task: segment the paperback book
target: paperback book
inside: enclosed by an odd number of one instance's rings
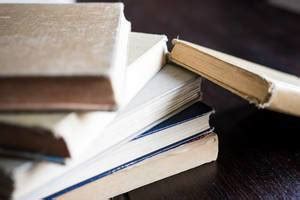
[[[28,167],[28,162],[17,161],[8,159],[1,159],[0,166],[2,173],[8,175],[1,178],[3,180],[10,179],[14,189],[12,193],[13,198],[30,199],[37,199],[46,197],[51,198],[56,198],[62,195],[75,191],[83,186],[88,187],[89,184],[100,180],[128,167],[135,165],[144,160],[160,154],[166,151],[174,148],[210,133],[212,130],[209,124],[209,119],[212,109],[201,102],[197,102],[182,111],[140,134],[131,139],[112,147],[109,151],[99,154],[88,160],[70,169],[63,174],[55,177],[51,168],[45,168],[46,165],[54,165],[50,163],[45,163],[33,164],[32,167]],[[39,177],[43,174],[48,177],[48,182],[35,189],[31,188],[34,181],[34,177]],[[202,160],[202,162],[214,160],[215,157],[207,157],[207,160]],[[37,170],[35,169],[44,166],[43,169]],[[62,169],[67,166],[61,166]],[[214,148],[214,155],[216,154]]]

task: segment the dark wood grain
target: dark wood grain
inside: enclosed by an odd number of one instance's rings
[[[300,119],[269,111],[259,110],[245,101],[208,81],[204,85],[204,102],[216,108],[217,113],[212,120],[220,139],[220,154],[217,162],[202,166],[135,190],[115,198],[136,200],[143,199],[300,199],[300,150],[298,136],[300,132]],[[300,76],[299,60],[300,56],[300,16],[269,5],[266,1],[258,0],[247,1],[229,0],[225,1],[213,0],[206,1],[194,0],[185,1],[173,0],[153,0],[149,1],[129,0],[125,1],[125,12],[127,17],[132,23],[133,30],[137,31],[167,34],[169,38],[177,37],[247,59]]]

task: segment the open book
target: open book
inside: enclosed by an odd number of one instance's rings
[[[300,80],[298,77],[275,70],[270,68],[235,57],[207,48],[184,41],[175,39],[173,42],[174,46],[169,56],[170,60],[206,78],[215,83],[255,104],[260,108],[265,108],[293,115],[300,116]]]

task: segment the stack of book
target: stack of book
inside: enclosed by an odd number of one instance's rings
[[[38,199],[42,198],[83,199],[103,199],[112,197],[150,183],[212,161],[216,160],[218,152],[218,139],[209,123],[210,116],[213,112],[212,108],[201,102],[201,77],[168,61],[167,36],[161,35],[131,32],[130,24],[123,15],[123,3],[98,3],[91,4],[0,4],[0,142],[0,199]]]
[[[201,79],[200,75],[238,95],[261,108],[265,108],[293,115],[300,116],[300,81],[298,77],[287,74],[216,51],[178,39],[173,40],[173,48],[169,54],[166,46],[167,38],[161,35],[131,32],[130,23],[124,18],[122,3],[95,3],[87,4],[0,4],[0,184],[0,199],[106,199],[217,159],[218,151],[218,138],[209,123],[213,109],[201,102]]]

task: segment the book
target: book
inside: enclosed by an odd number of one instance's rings
[[[70,118],[74,118],[80,122],[75,125],[72,120],[67,122],[65,127],[74,131],[70,134],[93,134],[95,131],[95,136],[92,140],[78,139],[74,145],[80,144],[82,149],[74,149],[81,152],[70,159],[67,159],[65,165],[59,165],[55,163],[44,162],[40,162],[36,165],[32,162],[28,162],[22,166],[24,170],[29,169],[29,171],[36,174],[30,178],[25,178],[26,184],[21,183],[15,185],[15,189],[22,193],[15,193],[16,197],[20,197],[42,185],[46,184],[52,179],[59,177],[63,174],[81,164],[91,160],[98,155],[104,154],[110,150],[115,145],[121,144],[132,139],[138,135],[179,112],[194,102],[199,100],[200,96],[200,87],[201,79],[195,74],[177,66],[167,64],[139,93],[126,107],[117,114],[112,123],[101,129],[102,113],[96,112],[80,116],[73,114]],[[0,159],[0,163],[8,164],[3,159]],[[15,170],[11,167],[9,167],[10,173]],[[11,159],[16,163],[18,160]],[[50,172],[45,174],[45,171]],[[83,126],[82,122],[85,122]]]
[[[19,157],[25,157],[37,159],[48,159],[49,161],[64,162],[65,157],[74,157],[78,151],[82,151],[84,146],[94,139],[101,130],[113,120],[118,112],[102,111],[97,112],[73,113],[75,112],[57,113],[0,113],[0,128],[1,132],[0,143],[0,155],[7,155]],[[166,63],[166,55],[167,49],[166,44],[167,38],[163,35],[136,33],[132,32],[129,36],[128,57],[127,63],[125,88],[126,94],[125,101],[128,103],[142,88],[161,68]],[[18,142],[14,138],[19,138]],[[100,125],[97,121],[101,121]]]
[[[241,97],[256,105],[260,108],[264,108],[297,116],[300,116],[300,78],[286,73],[285,73],[248,61],[223,53],[198,45],[181,40],[175,39],[173,42],[174,46],[169,56],[170,61],[182,66],[202,76]]]
[[[57,197],[57,199],[72,199],[72,200],[85,198],[91,200],[96,199],[98,200],[111,198],[138,188],[143,186],[163,179],[183,172],[197,167],[201,165],[215,161],[218,155],[218,137],[214,132],[209,134],[195,139],[182,144],[179,146],[171,146],[158,154],[159,155],[150,155],[134,164],[108,176],[96,180],[74,190]],[[50,197],[46,199],[51,199],[51,195]]]
[[[3,159],[0,160],[0,169],[10,177],[2,177],[3,180],[10,178],[15,185],[13,197],[24,199],[38,199],[43,198],[49,195],[53,198],[74,190],[74,188],[80,187],[98,179],[100,179],[137,163],[141,160],[154,156],[169,149],[171,149],[201,136],[201,137],[211,132],[209,123],[209,119],[212,109],[201,102],[196,102],[187,108],[157,125],[136,136],[128,141],[117,145],[106,152],[98,155],[70,169],[59,176],[53,177],[55,171],[47,170],[46,165],[55,165],[50,163],[32,163],[32,167],[28,167],[28,162],[20,161],[17,165],[15,160]],[[39,179],[40,176],[48,177],[49,181],[43,186],[32,191],[33,183],[40,184]],[[61,168],[66,166],[57,165]],[[41,165],[44,166],[42,170]],[[41,168],[38,170],[34,169]]]
[[[80,4],[0,4],[1,25],[0,30],[0,110],[4,111],[51,110],[115,110],[123,99],[126,64],[128,36],[130,31],[130,23],[124,18],[122,3],[97,3],[91,4],[84,3]]]

